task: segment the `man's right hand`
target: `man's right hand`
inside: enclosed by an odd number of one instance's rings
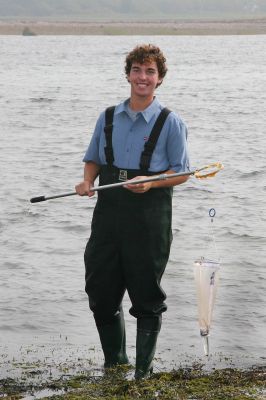
[[[81,196],[86,196],[86,195],[90,197],[94,196],[95,192],[90,189],[93,187],[93,183],[88,181],[84,181],[75,186],[75,189],[78,195],[79,194]]]

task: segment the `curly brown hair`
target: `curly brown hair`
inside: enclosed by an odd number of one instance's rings
[[[163,79],[167,73],[166,60],[160,48],[151,44],[142,44],[144,45],[139,45],[134,48],[127,56],[125,62],[125,72],[128,77],[131,70],[132,64],[135,62],[142,64],[149,62],[156,62],[160,79]],[[161,84],[159,82],[158,86]]]

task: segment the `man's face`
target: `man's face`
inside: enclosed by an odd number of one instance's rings
[[[132,65],[129,75],[127,77],[131,85],[131,95],[135,95],[141,97],[153,97],[155,89],[159,83],[161,83],[162,79],[160,79],[156,62],[152,61],[154,62],[149,62],[142,64],[134,62]]]

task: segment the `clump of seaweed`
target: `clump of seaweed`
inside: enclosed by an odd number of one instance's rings
[[[42,391],[44,395],[43,399],[58,400],[93,400],[97,399],[120,400],[134,400],[138,399],[145,400],[222,400],[226,399],[243,400],[261,400],[266,399],[266,366],[256,367],[246,370],[231,368],[215,369],[211,372],[205,372],[200,364],[193,367],[158,373],[143,381],[135,381],[132,377],[132,367],[117,367],[100,376],[91,376],[87,373],[70,376],[63,376],[59,379],[47,381],[39,386],[27,385],[25,380],[21,381],[10,379],[0,380],[0,397],[9,400],[27,399],[27,394]],[[45,390],[49,392],[49,397],[45,397]]]

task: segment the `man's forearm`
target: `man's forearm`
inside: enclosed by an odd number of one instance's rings
[[[144,182],[136,184],[131,184],[130,181],[125,186],[125,188],[133,192],[134,193],[143,193],[151,189],[153,189],[165,187],[170,187],[178,185],[183,183],[187,181],[188,177],[187,175],[183,175],[185,176],[180,176],[162,180]],[[175,173],[175,171],[169,170],[164,173],[170,175]],[[146,176],[139,176],[134,179],[138,180],[137,179],[141,180],[143,178],[149,178]]]
[[[152,188],[170,187],[175,186],[181,184],[185,182],[189,179],[189,176],[185,175],[184,176],[180,176],[167,179],[159,181],[156,181],[152,182]],[[165,172],[165,173],[170,175],[175,173],[175,171],[171,170],[169,170]]]
[[[95,192],[91,191],[91,189],[94,185],[94,182],[99,173],[100,167],[100,166],[93,162],[87,162],[89,163],[85,163],[84,170],[84,181],[75,186],[76,192],[81,196],[83,196],[88,195],[89,197],[93,196]]]
[[[93,162],[86,162],[84,166],[84,181],[87,181],[91,183],[95,183],[94,182],[97,177],[99,173],[100,167],[99,165]]]

